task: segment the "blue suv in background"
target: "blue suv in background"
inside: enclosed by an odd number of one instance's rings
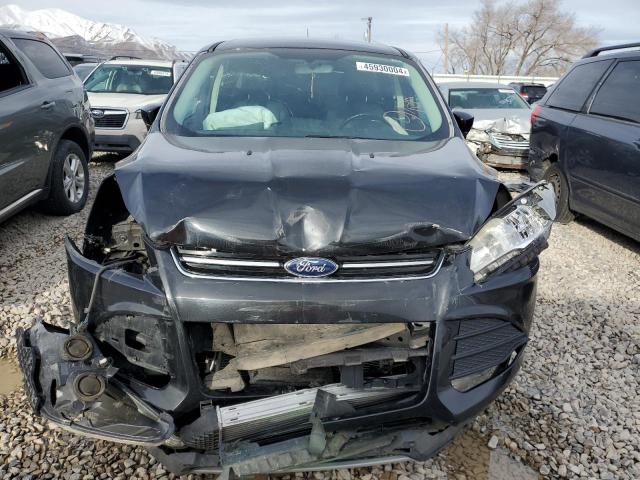
[[[575,64],[571,68],[535,107],[531,117],[532,123],[528,171],[533,180],[546,179],[554,185],[557,198],[557,220],[563,223],[571,221],[575,213],[584,214],[640,242],[640,42],[601,48],[592,51]]]

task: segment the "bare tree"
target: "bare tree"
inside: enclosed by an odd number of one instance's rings
[[[450,31],[450,55],[449,62],[452,71],[463,70],[473,74],[503,75],[507,74],[522,75],[540,75],[549,73],[560,74],[574,60],[597,43],[598,31],[592,27],[581,27],[576,25],[574,15],[560,11],[557,0],[532,0],[499,2],[495,0],[482,0],[480,8],[474,13],[471,24],[460,29]],[[445,39],[441,31],[439,38],[441,45]]]

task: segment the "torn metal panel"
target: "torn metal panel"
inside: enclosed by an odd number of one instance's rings
[[[248,372],[249,376],[249,383],[256,385],[271,385],[278,386],[284,384],[290,385],[293,387],[302,387],[308,385],[314,385],[319,386],[331,383],[332,376],[327,371],[318,369],[311,371],[302,372],[294,371],[290,366],[278,366],[276,367],[270,367]]]
[[[473,127],[466,137],[467,145],[481,160],[491,166],[511,168],[521,168],[526,165],[529,149],[530,123],[528,110],[523,110],[524,114],[520,113],[516,115],[502,116],[500,112],[496,111],[496,118],[486,119],[476,119]],[[485,113],[484,117],[489,115]]]
[[[463,141],[455,138],[440,142],[380,142],[367,140],[271,138],[218,138],[213,151],[210,143],[198,138],[176,138],[153,134],[146,140],[144,158],[134,158],[118,165],[115,175],[130,213],[154,242],[213,248],[231,252],[248,252],[264,255],[277,255],[303,251],[319,254],[391,252],[436,246],[469,239],[491,212],[499,180],[468,160]]]
[[[224,323],[212,323],[213,347],[212,345],[213,351],[221,352],[234,357],[237,355],[237,347],[233,335],[231,325]]]
[[[346,366],[361,365],[367,362],[371,362],[383,360],[390,360],[394,362],[403,362],[413,357],[426,357],[429,352],[425,349],[415,349],[393,348],[385,348],[354,349],[342,352],[335,352],[320,356],[294,362],[291,365],[291,370],[297,374],[304,374],[310,369],[333,366]]]
[[[513,168],[518,169],[525,168],[527,163],[526,156],[520,155],[507,155],[499,154],[490,153],[482,155],[478,155],[481,160],[488,165],[492,167],[499,168]]]
[[[315,325],[235,325],[234,330],[237,348],[237,355],[234,361],[235,367],[240,370],[252,370],[290,363],[295,361],[370,343],[405,330],[405,324],[385,324]]]
[[[209,388],[216,390],[228,388],[234,392],[241,391],[246,386],[239,371],[253,371],[283,365],[302,360],[348,349],[377,341],[402,332],[406,332],[406,325],[398,323],[389,324],[305,325],[256,325],[238,324],[231,327],[214,325],[213,349],[221,348],[225,353],[234,352],[234,358],[222,369],[215,372],[207,377],[206,382]],[[232,338],[234,346],[229,344]],[[215,336],[220,335],[220,340]]]
[[[212,390],[221,390],[228,389],[232,392],[240,392],[245,388],[246,384],[241,374],[235,364],[231,363],[222,369],[206,377],[205,378],[205,385]]]
[[[483,115],[483,119],[478,117],[474,120],[474,124],[472,129],[467,136],[467,140],[472,134],[472,132],[491,132],[515,134],[529,134],[531,129],[530,118],[530,110],[523,110],[524,114],[504,116],[499,110],[494,112],[496,117],[490,118],[485,118],[492,116],[487,113]]]

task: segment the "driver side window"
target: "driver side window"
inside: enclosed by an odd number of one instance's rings
[[[28,84],[28,82],[22,68],[10,53],[5,49],[4,45],[0,42],[0,94]]]

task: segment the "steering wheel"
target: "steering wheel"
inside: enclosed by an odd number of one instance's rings
[[[368,113],[359,113],[349,117],[343,121],[340,127],[342,129],[346,127],[350,123],[357,121],[365,121],[381,123],[386,126],[389,126],[387,122],[382,118],[376,115]]]
[[[281,125],[284,119],[290,120],[294,118],[293,112],[292,111],[288,104],[280,100],[271,100],[267,103],[266,107],[276,116],[277,120],[273,125]],[[275,108],[280,111],[275,111],[274,108]]]

